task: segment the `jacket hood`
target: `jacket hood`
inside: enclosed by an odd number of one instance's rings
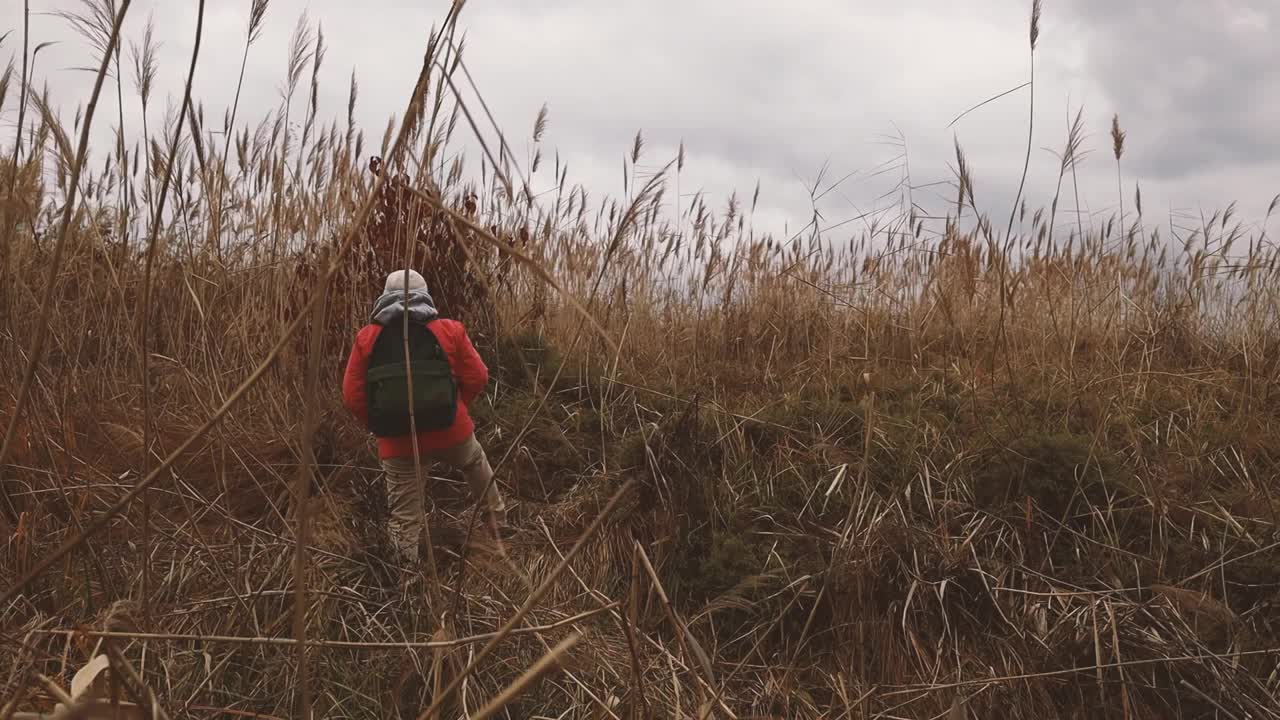
[[[407,305],[404,290],[400,288],[389,292],[385,292],[376,300],[370,316],[371,322],[384,326],[400,319],[407,310],[410,322],[425,323],[437,318],[439,314],[429,291],[425,288],[409,290]]]

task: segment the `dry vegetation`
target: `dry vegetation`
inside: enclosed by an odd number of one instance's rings
[[[980,194],[957,147],[957,199],[945,221],[929,221],[914,207],[853,237],[809,228],[796,238],[756,238],[736,202],[720,212],[663,193],[684,168],[683,152],[660,175],[644,176],[637,136],[626,197],[598,200],[539,158],[522,169],[490,123],[454,47],[452,13],[427,48],[422,77],[402,117],[376,144],[350,122],[320,125],[314,100],[326,39],[299,25],[281,111],[247,128],[234,112],[214,121],[197,102],[133,129],[84,168],[82,130],[113,121],[116,99],[148,106],[155,72],[185,76],[188,68],[155,68],[152,35],[116,42],[113,20],[129,3],[89,2],[76,22],[106,60],[102,96],[68,124],[51,110],[19,57],[0,84],[8,137],[0,167],[0,423],[4,428],[0,641],[0,718],[49,711],[74,674],[99,653],[110,656],[109,694],[179,717],[301,717],[498,717],[1199,718],[1280,718],[1280,504],[1280,320],[1276,249],[1262,225],[1244,226],[1229,209],[1186,228],[1146,219],[1139,198],[1111,220],[1067,219],[1067,195],[994,223],[978,215]],[[385,506],[367,437],[342,414],[335,389],[349,341],[385,273],[407,261],[425,270],[448,312],[469,322],[496,381],[475,411],[507,492],[522,502],[503,554],[463,543],[470,514],[456,478],[433,479],[433,571],[403,586],[386,564]],[[485,139],[477,175],[444,150],[465,132]],[[1069,189],[1083,134],[1077,122],[1061,157]],[[244,52],[250,53],[267,4],[254,2]],[[541,678],[516,679],[548,653],[558,659]],[[1112,132],[1118,171],[1126,140],[1117,122]]]

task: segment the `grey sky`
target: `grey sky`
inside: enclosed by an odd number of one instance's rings
[[[762,187],[755,227],[780,233],[803,226],[810,218],[807,184],[829,161],[828,179],[857,173],[819,205],[828,226],[898,201],[878,198],[897,184],[901,170],[868,176],[900,152],[885,136],[905,136],[914,186],[952,180],[953,137],[962,143],[973,171],[979,206],[1003,227],[1021,174],[1028,118],[1026,89],[979,109],[948,130],[948,124],[960,111],[1027,80],[1029,0],[808,0],[784,5],[756,0],[605,2],[593,0],[471,0],[464,14],[468,66],[519,155],[524,152],[537,110],[546,102],[551,120],[543,151],[548,160],[557,150],[569,166],[569,179],[586,185],[595,198],[622,191],[622,159],[639,129],[647,141],[642,165],[660,166],[673,157],[682,138],[689,156],[678,186],[683,196],[702,189],[719,209],[733,190],[748,201],[758,179]],[[1032,208],[1050,203],[1058,162],[1046,149],[1063,146],[1069,117],[1083,104],[1090,154],[1080,170],[1081,199],[1090,211],[1105,215],[1117,202],[1116,170],[1108,136],[1111,114],[1118,113],[1129,138],[1123,171],[1125,206],[1132,212],[1134,183],[1141,182],[1148,219],[1166,223],[1170,210],[1197,213],[1238,201],[1244,218],[1259,221],[1280,185],[1280,43],[1280,5],[1271,0],[1046,0],[1037,57],[1036,131],[1028,187]],[[272,0],[262,38],[251,51],[240,119],[256,122],[279,105],[289,37],[302,11],[323,27],[328,50],[321,76],[321,115],[342,117],[353,68],[361,85],[357,117],[375,146],[391,114],[401,111],[418,69],[427,33],[448,2]],[[195,91],[213,128],[234,94],[249,0],[210,0]],[[133,2],[125,33],[136,42],[150,12],[163,43],[158,96],[178,99],[194,30],[195,2]],[[47,15],[32,17],[33,42],[63,40],[40,54],[36,82],[48,82],[66,119],[87,96],[90,78],[67,68],[88,64],[89,46],[70,37],[62,21]],[[0,31],[17,30],[0,49],[0,59],[20,47],[21,1],[8,0],[0,11]],[[955,191],[935,185],[915,191],[915,200],[933,212],[946,213]],[[72,6],[72,2],[31,0],[33,14]],[[97,118],[102,128],[116,124],[113,101]],[[127,98],[126,125],[138,127],[137,103]],[[547,169],[534,185],[545,188],[553,182]],[[15,116],[7,108],[0,121],[10,130]],[[862,227],[853,222],[836,231],[837,237]]]

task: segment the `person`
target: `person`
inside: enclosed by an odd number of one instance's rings
[[[417,453],[423,464],[434,459],[462,472],[474,499],[481,502],[487,525],[495,537],[506,518],[506,505],[493,480],[493,470],[477,437],[468,406],[480,395],[488,383],[488,370],[459,321],[440,318],[423,276],[409,269],[407,303],[405,270],[391,272],[366,324],[356,335],[344,374],[343,397],[346,408],[377,437],[378,452],[387,485],[390,514],[389,527],[393,547],[402,563],[410,564],[417,560],[424,526],[423,485],[415,466],[410,416],[417,431]],[[413,385],[413,402],[409,402],[409,379]],[[409,363],[405,362],[406,345],[409,349]],[[404,335],[406,312],[408,335]]]

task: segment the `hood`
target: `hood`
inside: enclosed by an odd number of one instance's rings
[[[384,326],[401,319],[406,310],[405,294],[402,288],[392,291],[383,293],[376,301],[370,316],[371,322]],[[410,322],[425,323],[438,318],[438,312],[427,288],[409,290],[408,297],[407,310]]]

